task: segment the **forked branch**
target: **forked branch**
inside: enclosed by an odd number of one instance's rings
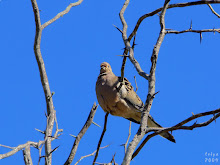
[[[166,128],[159,128],[147,129],[146,133],[148,133],[152,131],[157,131],[147,136],[138,148],[134,153],[132,156],[132,160],[137,155],[149,139],[161,133],[171,131],[183,129],[184,130],[193,130],[195,128],[203,127],[208,125],[217,119],[220,115],[220,109],[215,110],[202,113],[196,114],[186,119],[172,127]],[[208,115],[213,115],[213,117],[212,117],[208,120],[206,122],[200,123],[197,124],[196,122],[190,126],[182,126],[185,124],[193,120]]]
[[[123,55],[124,56],[123,59],[121,70],[121,79],[123,82],[124,74],[124,70],[126,62],[127,57],[129,57],[130,60],[136,69],[139,75],[145,78],[146,79],[148,79],[149,75],[144,72],[141,67],[137,60],[134,57],[134,47],[131,46],[130,42],[127,37],[127,26],[128,28],[126,21],[124,17],[124,13],[130,1],[131,0],[125,0],[125,2],[121,10],[119,15],[123,26],[123,30],[121,31],[122,33],[122,38],[124,42],[125,48]],[[129,52],[129,56],[128,54]]]
[[[41,25],[39,8],[37,3],[36,0],[31,0],[35,19],[36,29],[35,39],[34,46],[34,50],[35,56],[37,61],[40,74],[41,81],[43,88],[45,96],[45,98],[47,106],[47,122],[45,134],[45,163],[46,165],[50,165],[51,164],[52,156],[52,151],[51,147],[52,135],[53,125],[54,127],[55,114],[53,102],[48,79],[45,67],[44,61],[42,57],[40,46],[41,41],[42,31],[44,28],[58,19],[65,14],[68,13],[71,8],[72,7],[80,4],[84,0],[79,0],[79,1],[75,3],[71,3],[64,11],[58,14],[52,19],[45,23],[46,24]]]
[[[139,129],[132,141],[129,145],[124,158],[122,165],[126,165],[130,164],[130,163],[134,150],[143,137],[144,137],[146,128],[147,128],[147,123],[148,117],[153,101],[153,99],[155,95],[155,78],[156,64],[160,47],[165,36],[165,31],[166,33],[165,26],[165,22],[164,20],[165,14],[169,4],[169,0],[166,0],[164,4],[164,6],[160,15],[160,24],[161,28],[159,36],[156,44],[153,50],[153,52],[151,58],[152,66],[151,64],[150,74],[148,80],[149,84],[148,85],[148,93],[147,98],[144,109],[143,114],[142,112],[141,123]]]
[[[216,0],[212,1],[202,0],[201,1],[197,1],[191,2],[181,3],[173,4],[169,5],[167,9],[175,8],[180,7],[185,7],[197,5],[210,4],[216,4],[220,3],[220,1]],[[134,29],[130,35],[129,34],[128,41],[132,41],[131,40],[135,34],[136,34],[139,27],[143,20],[144,20],[149,17],[154,16],[156,14],[157,14],[162,11],[163,7],[159,8],[149,13],[145,14],[139,18],[136,24]]]

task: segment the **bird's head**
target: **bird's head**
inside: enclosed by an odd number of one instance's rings
[[[112,72],[112,70],[110,64],[106,62],[102,62],[104,63],[101,63],[100,68],[100,74],[105,73]]]

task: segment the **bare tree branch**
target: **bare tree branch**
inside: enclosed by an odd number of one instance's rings
[[[96,149],[93,153],[83,156],[74,164],[76,165],[83,159],[90,156],[94,156],[94,155],[97,151]],[[108,147],[110,145],[107,145],[103,147],[100,147],[100,149],[103,149]]]
[[[113,25],[117,30],[123,34],[123,31],[117,27],[118,26]]]
[[[70,165],[72,162],[75,156],[79,143],[81,139],[88,129],[92,123],[94,116],[96,112],[98,105],[97,107],[96,103],[94,103],[91,110],[89,115],[85,124],[77,136],[72,147],[71,151],[69,156],[64,164],[65,165]]]
[[[56,130],[54,134],[54,138],[58,138],[61,134],[62,135],[62,133],[60,134],[57,133],[62,132],[63,132],[63,129],[59,129],[58,124],[57,118],[56,115],[56,110],[55,112],[55,120],[56,126]]]
[[[136,76],[134,76],[135,84],[136,87],[135,92],[137,92],[138,88],[137,81],[136,80]]]
[[[79,1],[75,3],[71,3],[64,11],[58,14],[52,19],[45,23],[46,24],[41,25],[40,16],[39,10],[38,7],[36,0],[31,0],[34,14],[35,18],[36,30],[34,46],[34,50],[39,69],[41,81],[44,91],[47,107],[47,124],[45,134],[45,159],[46,165],[50,165],[51,163],[52,158],[51,149],[52,132],[54,124],[55,116],[54,106],[53,104],[52,95],[50,89],[48,78],[47,76],[45,67],[41,52],[40,45],[41,41],[42,31],[45,27],[52,23],[65,14],[69,12],[70,9],[74,6],[81,4],[83,0],[79,0]],[[57,129],[55,136],[60,131],[62,131]]]
[[[215,11],[210,4],[207,4],[213,13],[214,14],[219,18],[220,18],[220,15],[216,12]]]
[[[33,165],[33,164],[30,151],[30,145],[28,145],[28,147],[27,145],[23,151],[23,154],[25,165]]]
[[[168,6],[168,9],[179,7],[184,7],[197,5],[208,4],[215,4],[220,3],[220,1],[216,0],[210,1],[204,0],[200,0],[202,1],[198,1],[190,2],[182,3],[172,4]],[[159,8],[155,10],[152,12],[146,14],[140,17],[137,22],[134,29],[130,35],[128,39],[128,41],[132,41],[131,40],[136,33],[139,27],[143,20],[147,18],[148,17],[153,16],[158,13],[162,11],[163,7]]]
[[[92,124],[93,124],[101,128],[102,127],[93,121]]]
[[[132,159],[137,155],[149,139],[161,133],[171,131],[183,129],[186,130],[191,130],[195,128],[202,127],[206,126],[212,122],[220,116],[220,109],[216,109],[218,110],[210,111],[206,112],[197,114],[190,117],[186,119],[172,127],[166,128],[154,128],[152,129],[148,128],[146,132],[147,133],[152,131],[156,131],[156,132],[151,134],[147,136],[138,148],[134,153],[132,156]],[[203,117],[204,116],[211,115],[213,114],[214,116],[205,122],[197,124],[195,122],[193,125],[189,126],[182,126],[185,124],[197,118]]]
[[[197,30],[189,29],[180,31],[174,30],[168,30],[167,29],[166,34],[178,34],[191,32],[194,33],[199,33],[200,34],[204,32],[216,32],[220,33],[220,29],[216,29],[212,28],[214,29],[209,29]]]
[[[129,131],[127,139],[125,145],[124,143],[125,154],[126,152],[127,144],[128,144],[131,134],[131,120],[129,126]]]
[[[0,144],[0,147],[6,147],[4,148],[14,149],[16,147],[12,147]]]
[[[61,17],[62,17],[69,12],[72,7],[80,5],[83,1],[84,0],[78,0],[78,1],[74,3],[70,3],[65,10],[59,13],[53,18],[42,25],[42,29],[43,29],[49,25],[54,22]]]
[[[40,146],[39,144],[38,148],[39,152],[38,165],[40,164],[40,161],[42,157],[41,154],[43,146],[43,144]]]
[[[139,75],[145,78],[145,79],[149,79],[148,78],[149,75],[144,72],[141,68],[140,64],[138,62],[134,57],[134,52],[129,40],[128,41],[127,34],[127,27],[128,27],[124,17],[124,13],[130,1],[131,0],[125,0],[125,2],[120,12],[119,16],[123,26],[122,35],[123,40],[125,45],[125,49],[123,55],[124,56],[121,69],[121,80],[123,83],[124,74],[124,70],[127,57],[128,52],[129,52],[129,56],[128,56],[130,60],[136,69]]]
[[[160,15],[160,24],[161,28],[159,36],[156,44],[153,50],[153,52],[151,58],[152,66],[151,64],[150,74],[148,79],[149,83],[148,88],[148,94],[144,109],[144,110],[142,113],[142,117],[140,126],[138,131],[132,141],[129,145],[123,161],[122,164],[122,165],[126,165],[130,164],[130,163],[134,150],[142,138],[144,137],[146,128],[147,128],[147,123],[148,117],[152,104],[155,93],[155,76],[156,66],[159,50],[166,33],[165,27],[165,23],[164,19],[166,11],[167,7],[168,9],[169,1],[171,0],[166,0],[164,4],[164,6]]]
[[[127,29],[128,27],[124,17],[124,13],[128,5],[130,0],[125,0],[125,3],[124,3],[122,8],[119,14],[121,22],[122,22],[123,28],[122,32],[122,36],[125,46],[125,51],[128,52],[129,47],[128,49],[127,33]],[[123,83],[124,79],[124,71],[126,62],[127,56],[124,56],[123,59],[121,70],[121,80]],[[124,54],[122,55],[128,55],[126,54],[128,53]]]
[[[52,154],[48,154],[51,152],[51,139],[52,131],[54,123],[55,115],[53,101],[51,95],[51,93],[48,78],[47,76],[45,67],[41,52],[40,46],[42,33],[43,28],[42,28],[40,19],[40,15],[38,7],[36,0],[31,0],[34,14],[35,18],[36,30],[34,46],[34,50],[36,59],[38,64],[40,75],[41,81],[43,88],[45,96],[47,107],[47,123],[45,135],[45,140],[46,138],[45,145],[45,155],[46,153],[45,161],[46,165],[50,165],[51,164]]]
[[[1,147],[9,148],[13,150],[9,152],[4,154],[0,154],[0,159],[2,159],[13,155],[19,151],[23,149],[24,161],[26,162],[30,162],[28,163],[32,162],[30,155],[30,146],[32,146],[39,150],[39,156],[38,165],[40,161],[40,159],[43,157],[47,157],[45,156],[41,156],[41,151],[43,147],[43,146],[45,143],[46,139],[42,140],[44,141],[35,142],[29,141],[27,143],[19,145],[16,147],[11,147],[4,145],[0,144]],[[52,137],[54,138],[51,140],[57,139],[57,136],[58,138],[60,134],[58,134]],[[52,150],[50,154],[53,152]]]
[[[98,144],[97,149],[97,153],[96,151],[95,157],[93,161],[93,165],[94,165],[98,156],[100,147],[102,142],[102,140],[106,131],[107,123],[107,121],[109,113],[107,112],[105,116],[105,118],[103,130],[100,138]]]
[[[42,131],[36,128],[34,129],[42,134],[45,134],[45,131]]]
[[[36,142],[32,142],[30,141],[24,144],[19,145],[16,147],[12,147],[13,150],[9,152],[4,154],[0,154],[0,159],[2,159],[13,155],[24,148],[30,146],[34,146],[32,147],[39,148],[37,147],[45,142],[43,141],[39,141],[38,143]],[[2,145],[0,146],[4,146],[4,147],[6,146]]]
[[[115,157],[116,153],[115,153],[112,158],[111,163],[110,161],[111,165],[113,162],[113,165],[117,165],[117,163],[115,161]]]

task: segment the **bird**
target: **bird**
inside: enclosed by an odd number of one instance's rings
[[[141,116],[144,106],[143,102],[134,90],[133,86],[131,84],[126,77],[122,82],[121,77],[116,76],[112,71],[112,69],[109,63],[105,62],[103,62],[100,66],[100,72],[97,79],[96,84],[96,94],[99,104],[104,111],[104,112],[109,113],[114,116],[117,116],[122,117],[131,121],[135,123],[140,124],[141,120]],[[157,123],[149,113],[147,126],[150,127],[162,128],[162,126]],[[168,132],[164,133],[162,133],[159,135],[175,143],[176,142],[173,136]]]

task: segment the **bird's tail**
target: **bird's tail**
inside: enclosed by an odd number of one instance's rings
[[[148,127],[161,127],[163,126],[159,125],[149,114],[148,123]],[[169,132],[165,132],[165,133],[158,134],[161,136],[169,140],[170,140],[170,141],[175,143],[176,142],[174,138]]]

